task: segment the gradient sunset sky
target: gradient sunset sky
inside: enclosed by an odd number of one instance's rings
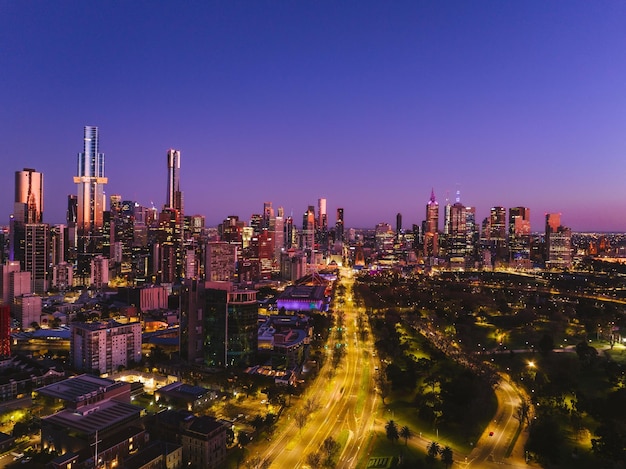
[[[181,1],[0,1],[0,140],[2,147],[0,178],[0,225],[7,225],[13,208],[14,172],[28,166],[44,173],[44,222],[64,223],[67,195],[77,193],[73,180],[85,125],[99,126],[101,151],[106,154],[107,195],[120,194],[125,199],[161,208],[165,200],[167,149],[182,150],[181,182],[187,214],[204,214],[210,227],[232,214],[246,220],[269,200],[293,214],[299,227],[305,208],[326,197],[330,224],[334,224],[336,207],[344,207],[347,227],[372,227],[381,221],[395,225],[396,212],[402,213],[405,228],[422,221],[432,188],[442,206],[460,190],[462,203],[476,207],[478,222],[488,215],[490,206],[530,206],[532,231],[542,231],[545,212],[561,212],[562,222],[577,231],[626,231],[626,1]]]

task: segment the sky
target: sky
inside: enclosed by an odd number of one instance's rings
[[[163,207],[166,190],[166,153],[170,147],[181,151],[181,182],[186,214],[205,214],[207,226],[215,226],[231,214],[247,221],[253,213],[261,213],[265,200],[281,207],[300,224],[304,210],[326,197],[330,223],[334,225],[336,208],[344,207],[346,227],[369,228],[383,221],[395,226],[396,213],[402,213],[404,227],[422,222],[432,189],[441,207],[460,190],[462,204],[476,207],[478,221],[484,219],[492,206],[529,206],[532,231],[542,231],[545,213],[561,212],[561,222],[576,231],[626,231],[626,1],[366,1],[98,1],[0,1],[0,225],[7,224],[13,208],[15,171],[31,167],[44,174],[44,222],[64,223],[67,195],[78,192],[73,182],[85,124],[99,126],[100,150],[106,155],[107,195],[117,194],[146,206]]]

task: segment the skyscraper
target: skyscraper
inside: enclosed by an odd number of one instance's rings
[[[104,154],[99,152],[99,144],[98,127],[92,126],[84,126],[84,151],[78,154],[77,176],[74,177],[74,181],[78,186],[78,205],[77,222],[79,235],[85,235],[103,226],[103,213],[105,206],[104,185],[108,182],[104,169],[105,158]]]
[[[78,187],[76,233],[77,266],[79,282],[83,283],[88,280],[91,258],[101,251],[102,232],[105,204],[104,185],[109,181],[105,176],[104,165],[105,161],[104,154],[99,152],[99,143],[98,128],[94,126],[84,126],[84,135],[83,152],[78,154],[77,175],[74,180]],[[70,243],[72,243],[72,236],[70,235]]]
[[[336,214],[335,233],[335,240],[339,242],[344,242],[344,234],[345,230],[344,221],[344,208],[337,208]]]
[[[181,152],[178,150],[170,149],[167,153],[167,166],[168,170],[167,191],[165,208],[172,208],[182,212],[183,203],[182,198],[182,193],[180,190],[180,178],[181,156]]]
[[[489,226],[489,242],[491,247],[493,259],[501,261],[506,260],[508,257],[506,253],[507,249],[506,243],[507,239],[506,234],[506,208],[499,206],[495,206],[490,209]]]
[[[26,237],[25,224],[42,224],[43,214],[43,174],[29,168],[24,168],[23,171],[15,171],[15,188],[14,211],[12,219],[11,219],[9,256],[10,260],[19,261],[23,269],[25,266],[25,248]]]
[[[513,207],[509,209],[509,252],[511,265],[526,268],[530,267],[530,209],[525,207]]]
[[[15,176],[15,204],[14,215],[16,220],[25,223],[42,223],[43,217],[43,174],[29,168],[24,168],[23,171],[16,171]]]
[[[439,248],[438,233],[439,207],[435,197],[434,190],[431,190],[431,195],[426,207],[426,219],[424,233],[424,256],[429,257],[437,257]]]

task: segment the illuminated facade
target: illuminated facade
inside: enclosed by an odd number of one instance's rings
[[[528,268],[531,266],[530,259],[530,253],[531,249],[530,242],[531,238],[530,217],[530,208],[521,207],[513,207],[509,209],[509,248],[510,264],[515,267]]]
[[[424,231],[424,257],[434,257],[438,256],[439,250],[439,234],[438,230],[439,216],[439,207],[435,197],[434,190],[432,190],[431,195],[426,207],[426,217]]]

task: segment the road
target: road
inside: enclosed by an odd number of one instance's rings
[[[336,458],[338,468],[355,468],[361,451],[365,450],[364,443],[372,431],[377,401],[373,376],[375,359],[370,355],[373,348],[371,333],[363,341],[357,332],[356,323],[359,312],[352,302],[354,282],[351,271],[342,268],[340,281],[346,288],[344,298],[335,298],[335,304],[344,303],[340,306],[344,314],[344,323],[347,329],[340,342],[347,344],[346,353],[337,369],[329,373],[332,366],[330,353],[326,364],[315,381],[310,384],[308,392],[301,401],[311,400],[317,404],[312,412],[307,414],[306,422],[302,428],[298,425],[296,414],[303,411],[303,407],[290,409],[287,424],[282,431],[276,433],[267,448],[260,455],[262,460],[271,461],[271,468],[307,468],[306,459],[309,454],[321,450],[323,441],[329,436],[343,443]],[[334,332],[328,342],[329,351],[338,343]]]
[[[524,458],[524,446],[527,436],[527,432],[522,432],[516,437],[519,427],[519,421],[514,417],[521,402],[521,396],[524,391],[503,375],[493,375],[498,379],[494,389],[498,404],[496,413],[469,455],[456,454],[455,458],[462,467],[489,468],[501,467],[505,463],[507,467],[520,468],[528,468]],[[442,334],[438,328],[428,321],[420,321],[412,324],[420,327],[424,336],[436,347],[445,353],[448,357],[477,372],[488,373],[485,367],[490,368],[491,364],[481,364],[478,356],[465,354],[452,343],[451,339]],[[425,442],[424,447],[431,442]],[[510,448],[513,441],[515,446]]]

